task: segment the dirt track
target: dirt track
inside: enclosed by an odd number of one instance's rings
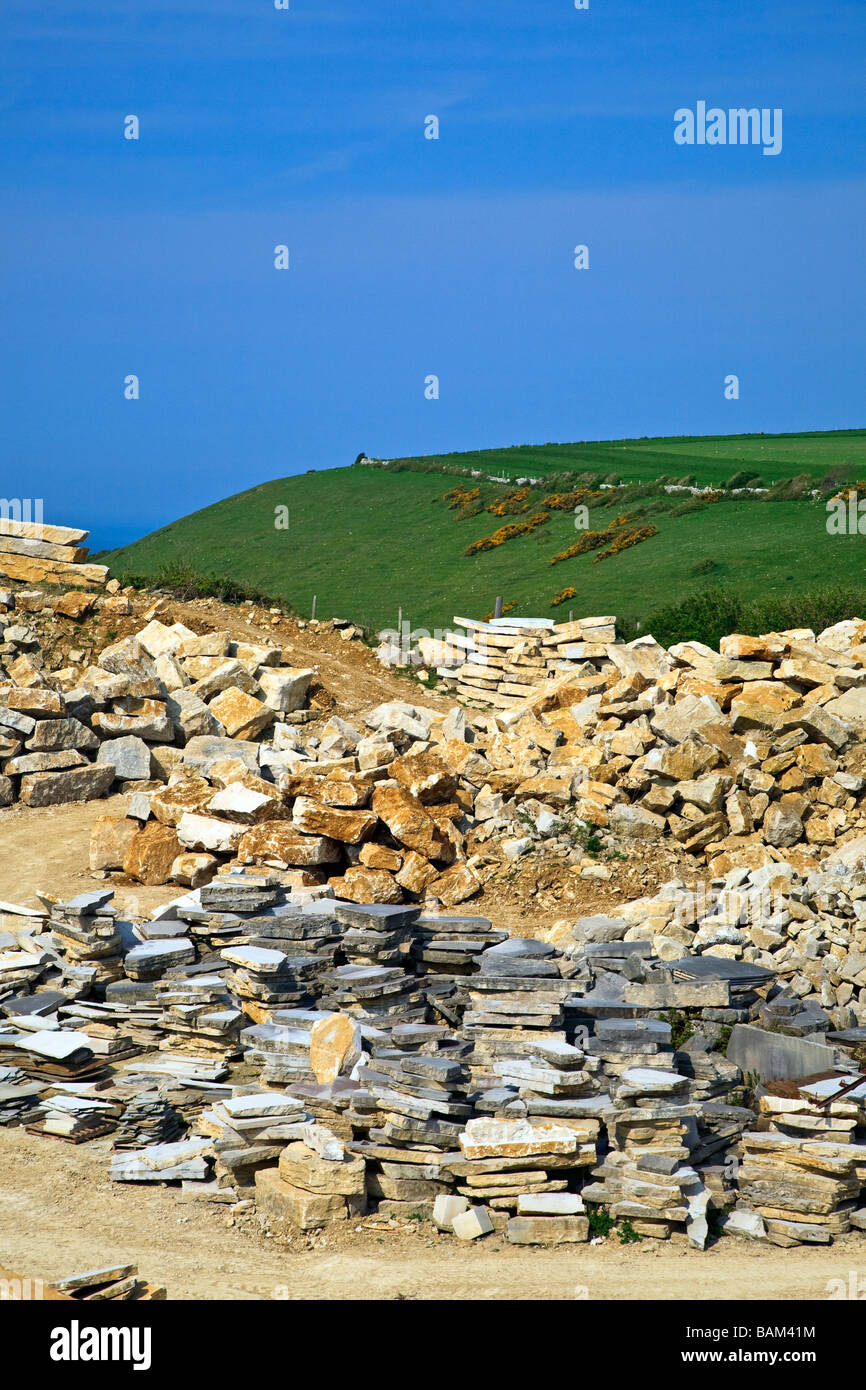
[[[664,1243],[648,1240],[626,1248],[617,1243],[549,1251],[510,1247],[497,1235],[467,1247],[435,1233],[431,1225],[394,1230],[330,1230],[320,1248],[303,1251],[263,1237],[252,1220],[242,1229],[227,1225],[226,1208],[182,1202],[174,1189],[110,1183],[107,1177],[107,1155],[103,1144],[74,1147],[29,1135],[20,1130],[0,1130],[0,1264],[45,1281],[96,1266],[135,1260],[143,1278],[166,1285],[170,1299],[322,1299],[625,1300],[819,1300],[827,1298],[827,1281],[863,1275],[863,1244],[846,1240],[827,1248],[781,1250],[729,1239],[702,1254],[687,1249],[684,1237]]]

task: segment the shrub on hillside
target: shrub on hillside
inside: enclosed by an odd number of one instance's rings
[[[799,594],[788,594],[747,601],[721,587],[709,588],[682,601],[660,609],[645,623],[637,624],[632,621],[619,625],[627,641],[639,631],[650,632],[665,648],[682,641],[699,641],[717,650],[722,637],[737,632],[752,635],[795,628],[810,628],[816,633],[842,620],[866,615],[866,586],[823,585]]]
[[[770,487],[764,496],[764,500],[770,501],[777,500],[799,500],[809,497],[815,485],[813,479],[807,474],[801,474],[794,477],[780,479]]]
[[[139,589],[153,589],[166,591],[182,602],[201,597],[211,597],[228,604],[238,604],[246,600],[265,606],[279,605],[284,611],[292,611],[285,602],[265,593],[256,587],[213,572],[205,573],[182,561],[173,561],[165,564],[152,575],[116,574],[122,585],[130,585]]]

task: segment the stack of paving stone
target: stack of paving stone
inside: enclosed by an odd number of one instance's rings
[[[508,940],[508,932],[494,930],[491,921],[483,917],[425,914],[418,916],[413,925],[413,937],[410,954],[417,974],[422,977],[456,984],[463,977],[476,973],[482,953],[489,947]]]
[[[123,1050],[131,1054],[139,1048],[157,1047],[163,1035],[161,1023],[162,1009],[154,1002],[144,1003],[139,996],[143,994],[152,999],[153,992],[151,984],[142,985],[123,979],[108,986],[105,1000],[77,999],[67,1002],[62,999],[55,1006],[59,1018],[70,1021],[82,1029],[97,1025],[102,1029],[114,1032],[123,1043]]]
[[[244,918],[256,917],[285,902],[285,891],[277,876],[246,872],[222,874],[198,890],[199,902],[203,911],[218,914],[236,914]]]
[[[196,944],[188,937],[181,936],[168,939],[149,939],[129,950],[123,959],[123,967],[127,977],[137,982],[146,983],[161,979],[167,972],[196,961]]]
[[[295,1082],[289,1088],[291,1093],[302,1098],[316,1117],[347,1142],[367,1139],[370,1131],[381,1121],[377,1099],[363,1083],[355,1078],[359,1075],[359,1064],[367,1054],[363,1052],[364,1046],[375,1055],[384,1050],[398,1058],[415,1054],[434,1055],[441,1048],[450,1061],[461,1058],[466,1048],[443,1027],[421,1023],[398,1023],[387,1029],[360,1024],[348,1015],[321,1013],[311,1016],[309,1040],[309,1058],[312,1080]]]
[[[316,1082],[310,1061],[311,1031],[316,1021],[330,1015],[313,1009],[275,1010],[269,1022],[255,1025],[243,1029],[240,1039],[246,1063],[260,1071],[262,1081],[268,1085],[290,1085],[300,1082]]]
[[[824,1138],[858,1143],[866,1126],[866,1081],[856,1085],[856,1078],[841,1075],[804,1083],[770,1083],[762,1089],[759,1099],[759,1111],[768,1123],[769,1131],[805,1138]]]
[[[116,1103],[90,1095],[59,1093],[55,1091],[43,1100],[42,1117],[34,1127],[40,1134],[51,1135],[77,1143],[88,1141],[113,1132],[121,1109]]]
[[[132,1149],[144,1147],[150,1144],[169,1143],[180,1138],[186,1127],[184,1118],[167,1099],[155,1093],[144,1093],[135,1094],[126,1103],[113,1139],[113,1148],[118,1149]]]
[[[23,1123],[31,1123],[42,1115],[40,1099],[46,1088],[42,1083],[31,1081],[22,1069],[12,1066],[0,1066],[0,1127],[14,1127]]]
[[[416,905],[364,904],[336,902],[333,909],[335,918],[342,928],[341,949],[347,963],[364,966],[405,966],[413,934],[413,926],[421,911]]]
[[[730,1160],[736,1157],[738,1144],[744,1132],[753,1128],[756,1121],[756,1112],[742,1105],[737,1105],[717,1100],[705,1100],[701,1103],[697,1121],[697,1138],[691,1153],[692,1166],[698,1167],[708,1183],[714,1172],[719,1169],[729,1174],[732,1167]]]
[[[587,1164],[595,1161],[595,1145],[582,1143],[579,1135],[561,1124],[523,1119],[501,1119],[476,1117],[469,1120],[459,1137],[460,1152],[444,1156],[440,1165],[443,1175],[456,1183],[456,1195],[473,1204],[483,1204],[493,1212],[491,1228],[506,1229],[507,1214],[516,1212],[520,1196],[564,1193],[579,1182]],[[587,1229],[567,1237],[552,1226],[547,1232],[551,1243],[558,1243],[557,1237],[586,1240]]]
[[[240,1034],[245,1015],[235,1007],[222,975],[210,972],[185,974],[181,971],[156,982],[155,993],[162,1010],[160,1022],[164,1035],[159,1042],[159,1049],[167,1051],[182,1049],[187,1055],[228,1061],[240,1057]]]
[[[137,1266],[133,1264],[122,1265],[91,1270],[70,1276],[52,1283],[48,1287],[79,1302],[132,1301],[165,1300],[166,1288],[139,1280]]]
[[[487,622],[456,617],[453,622],[466,633],[453,632],[446,635],[448,660],[436,670],[444,683],[466,698],[474,698],[499,708],[518,706],[532,696],[548,679],[572,672],[582,675],[610,668],[608,646],[617,642],[614,616],[586,618],[556,625],[551,619],[504,617]]]
[[[275,1010],[270,1022],[245,1029],[241,1037],[247,1063],[261,1069],[263,1080],[272,1085],[331,1084],[351,1069],[361,1056],[361,1031],[358,1023],[347,1016],[323,1010],[307,1009]]]
[[[278,904],[262,915],[257,915],[243,922],[243,931],[235,939],[235,944],[243,944],[282,951],[288,956],[317,956],[325,965],[332,966],[342,943],[343,929],[334,914],[333,900],[323,899],[296,905],[288,903]]]
[[[425,1020],[427,1004],[426,995],[416,979],[407,973],[402,965],[389,967],[381,966],[345,965],[326,972],[322,977],[323,992],[321,1006],[336,1012],[344,1012],[364,1022],[380,1026],[384,1024]]]
[[[179,1085],[194,1088],[204,1087],[222,1082],[228,1074],[228,1066],[219,1058],[204,1058],[183,1054],[165,1052],[124,1064],[124,1071],[127,1078],[141,1077],[148,1080],[166,1078]]]
[[[738,1174],[738,1207],[754,1210],[763,1218],[769,1239],[776,1244],[786,1246],[804,1243],[829,1243],[834,1237],[848,1233],[853,1223],[860,1227],[866,1215],[860,1211],[860,1193],[866,1174],[866,1148],[836,1140],[832,1137],[807,1139],[785,1134],[748,1132],[742,1138],[742,1160]]]
[[[367,1208],[365,1160],[346,1153],[340,1141],[319,1126],[310,1126],[307,1140],[289,1143],[280,1154],[278,1167],[261,1169],[255,1175],[257,1213],[263,1218],[278,1225],[287,1222],[306,1231],[365,1214]]]
[[[392,1216],[413,1215],[431,1216],[434,1197],[449,1190],[449,1184],[441,1179],[441,1156],[455,1149],[466,1121],[471,1117],[472,1107],[468,1092],[471,1077],[462,1057],[469,1050],[456,1039],[438,1039],[446,1045],[437,1052],[397,1046],[392,1035],[384,1045],[373,1046],[371,1059],[357,1070],[358,1081],[375,1104],[375,1113],[359,1111],[359,1097],[354,1097],[353,1108],[359,1127],[366,1128],[366,1141],[352,1145],[352,1152],[365,1155],[377,1166],[368,1173],[368,1194],[380,1201],[380,1211]]]
[[[121,1150],[112,1154],[108,1176],[112,1181],[157,1183],[206,1180],[208,1176],[208,1155],[212,1147],[212,1141],[202,1138],[188,1138],[170,1143],[151,1144],[136,1150]]]
[[[638,1066],[671,1067],[674,1062],[674,1053],[671,1041],[671,1023],[650,1017],[598,1017],[593,1020],[593,1035],[584,1044],[586,1052],[600,1061],[608,1078],[617,1078],[628,1068]]]
[[[287,1144],[304,1140],[309,1134],[311,1117],[300,1100],[283,1093],[235,1090],[233,1096],[221,1098],[200,1114],[195,1123],[196,1132],[210,1136],[215,1159],[214,1176],[219,1186],[236,1188],[251,1187],[259,1169],[273,1164]]]
[[[509,1219],[506,1229],[507,1238],[511,1244],[544,1246],[586,1242],[589,1237],[589,1221],[580,1195],[568,1192],[532,1192],[520,1194],[517,1199],[516,1214]]]
[[[188,893],[170,905],[171,915],[188,924],[190,934],[197,942],[202,953],[217,952],[228,943],[248,944],[251,938],[265,930],[265,924],[281,911],[287,911],[285,888],[277,875],[267,872],[245,869],[218,875],[208,884]]]
[[[108,567],[87,562],[88,550],[84,543],[90,534],[87,530],[45,523],[39,519],[29,520],[30,502],[25,500],[26,519],[4,516],[0,520],[0,576],[19,582],[101,587],[108,578]]]
[[[14,997],[14,993],[34,986],[56,962],[53,954],[43,948],[39,939],[28,933],[9,933],[0,931],[0,1008],[6,999]]]
[[[226,983],[233,994],[238,995],[243,1013],[255,1022],[268,1022],[276,1010],[312,1007],[315,1003],[324,963],[319,956],[288,956],[281,951],[255,946],[234,946],[223,949],[220,956],[234,968],[226,975]]]
[[[721,1005],[706,1004],[700,1014],[706,1021],[728,1024],[746,1021],[756,1007],[760,1008],[763,1003],[761,991],[765,992],[775,982],[775,973],[765,967],[746,960],[729,959],[715,954],[698,954],[662,964],[662,969],[670,974],[673,988],[680,986],[684,993],[703,984],[709,989],[728,986],[728,1002]],[[785,1005],[784,1016],[797,1012],[802,1007],[797,999],[793,1008]]]
[[[553,1035],[522,1043],[518,1055],[505,1056],[493,1063],[499,1086],[475,1096],[477,1112],[514,1117],[525,1115],[532,1124],[555,1124],[574,1132],[582,1145],[582,1158],[588,1165],[594,1161],[601,1120],[609,1106],[609,1098],[601,1089],[599,1082],[599,1062],[559,1036]]]
[[[583,1190],[584,1201],[608,1205],[612,1218],[630,1221],[638,1234],[667,1239],[674,1226],[704,1222],[708,1197],[697,1172],[688,1162],[699,1106],[682,1102],[688,1093],[688,1078],[657,1067],[627,1067],[619,1077],[613,1111],[607,1117],[607,1132],[611,1148],[593,1174],[594,1181]],[[707,1240],[705,1228],[696,1242]]]
[[[109,891],[82,894],[65,904],[46,895],[38,895],[48,909],[46,928],[50,932],[54,947],[64,958],[63,978],[82,988],[89,987],[100,998],[104,993],[106,986],[122,977],[124,965],[122,934],[117,930],[116,911],[112,904],[113,893]]]
[[[502,1083],[496,1072],[496,1063],[506,1058],[530,1055],[541,1034],[552,1032],[561,1035],[565,1027],[564,1002],[575,988],[572,979],[562,975],[573,970],[573,964],[558,953],[553,945],[533,938],[511,938],[482,952],[478,971],[466,980],[464,991],[467,1003],[462,1022],[466,1035],[473,1042],[472,1073],[474,1083],[481,1088]]]
[[[0,1064],[19,1066],[29,1077],[54,1082],[74,1082],[94,1080],[102,1077],[106,1072],[105,1058],[96,1056],[87,1036],[77,1030],[47,1029],[34,1032],[19,1032],[11,1029],[0,1031]]]

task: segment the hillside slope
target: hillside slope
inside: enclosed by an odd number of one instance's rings
[[[174,522],[105,558],[115,574],[156,579],[166,566],[192,565],[198,571],[225,575],[242,588],[257,589],[309,616],[314,594],[319,617],[345,616],[374,628],[396,625],[398,607],[414,627],[445,627],[457,612],[485,615],[499,593],[521,613],[609,612],[644,622],[659,608],[714,584],[748,598],[796,594],[828,579],[859,584],[866,547],[864,537],[828,535],[824,498],[810,496],[813,485],[828,493],[866,473],[866,431],[842,431],[825,434],[619,441],[602,444],[531,446],[312,472],[262,484]],[[552,564],[553,557],[578,539],[573,508],[553,509],[544,500],[565,473],[595,475],[587,523],[592,531],[608,529],[622,516],[625,528],[654,527],[656,533],[600,563],[598,549]],[[655,479],[715,489],[751,474],[749,488],[770,487],[781,479],[801,478],[786,501],[755,490],[708,501],[650,486]],[[465,553],[470,544],[541,511],[549,518],[531,532],[470,556]],[[513,492],[488,478],[544,478],[512,508]],[[479,498],[458,511],[445,497],[456,485],[466,493],[477,485]],[[557,611],[550,602],[565,587],[576,591]],[[623,486],[616,490],[606,481],[615,476]]]

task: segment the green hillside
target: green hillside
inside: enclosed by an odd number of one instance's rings
[[[456,613],[483,617],[500,593],[517,613],[559,616],[609,612],[644,623],[659,608],[716,585],[747,599],[793,596],[830,581],[859,586],[866,557],[866,537],[828,535],[825,499],[842,486],[866,477],[866,430],[830,433],[629,440],[582,444],[533,446],[402,460],[308,473],[262,484],[177,521],[103,558],[120,578],[165,579],[168,567],[191,566],[200,572],[228,576],[238,587],[265,593],[309,616],[314,593],[319,617],[343,616],[376,628],[396,625],[398,606],[414,627],[445,627]],[[588,497],[590,531],[616,534],[656,528],[656,533],[600,561],[605,544],[554,565],[551,558],[581,538],[571,506],[558,511],[549,498]],[[505,525],[521,523],[542,513],[548,517],[531,532],[467,557],[466,548]],[[660,481],[719,489],[722,496],[709,500],[666,490]],[[514,501],[517,478],[543,479]],[[568,586],[576,596],[553,609],[550,600]],[[444,496],[457,486],[469,500],[459,507]],[[277,529],[278,508],[288,508],[288,529]],[[767,490],[731,495],[742,484]],[[511,487],[487,479],[509,478]]]

